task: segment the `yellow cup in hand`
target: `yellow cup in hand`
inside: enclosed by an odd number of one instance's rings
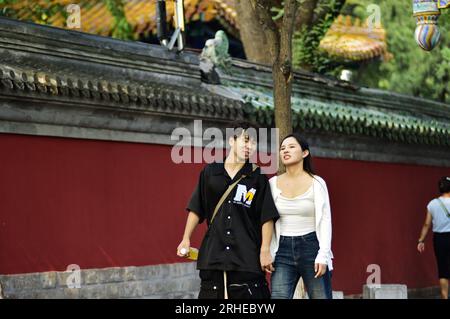
[[[191,247],[190,246],[189,250],[183,248],[180,250],[181,254],[185,255],[186,258],[193,260],[197,260],[198,256],[198,249]]]

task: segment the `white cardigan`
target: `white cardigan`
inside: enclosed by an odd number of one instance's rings
[[[332,261],[333,255],[331,249],[332,228],[331,217],[331,211],[329,197],[327,187],[325,182],[321,177],[314,175],[313,185],[315,210],[315,220],[316,232],[319,243],[319,251],[314,263],[326,264],[329,270],[333,269]],[[280,219],[275,224],[274,235],[273,233],[270,249],[273,260],[274,260],[279,246],[280,234]],[[277,176],[273,176],[269,181],[273,198],[276,204],[278,196],[282,193],[276,184],[277,182]]]

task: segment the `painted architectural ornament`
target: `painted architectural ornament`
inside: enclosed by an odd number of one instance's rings
[[[440,9],[450,7],[450,0],[413,0],[413,14],[417,21],[417,26],[415,30],[415,39],[418,45],[423,49],[430,52],[438,43],[440,39],[440,32],[437,21],[440,15]]]
[[[441,9],[447,8],[450,7],[450,0],[439,0],[438,3],[438,8]]]

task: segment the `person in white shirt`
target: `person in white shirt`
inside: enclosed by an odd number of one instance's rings
[[[279,220],[275,224],[275,228],[271,244],[271,252],[274,262],[274,269],[271,278],[272,299],[292,299],[299,279],[303,279],[309,298],[314,299],[332,299],[331,276],[332,265],[331,238],[332,232],[330,202],[326,183],[321,177],[314,175],[308,143],[299,134],[295,133],[285,137],[282,141],[280,149],[281,162],[286,166],[286,172],[269,180],[273,197],[280,216]]]
[[[430,201],[427,207],[427,211],[426,218],[419,237],[417,248],[421,254],[425,249],[425,238],[432,223],[433,229],[433,244],[438,270],[438,274],[441,291],[441,299],[448,299],[449,282],[450,274],[450,177],[443,177],[438,181],[438,186],[441,196]]]

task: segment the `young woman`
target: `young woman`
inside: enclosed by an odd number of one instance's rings
[[[438,274],[441,291],[441,299],[448,299],[448,292],[449,288],[448,281],[450,277],[450,177],[443,177],[438,181],[438,186],[441,196],[432,200],[427,206],[427,212],[425,222],[422,228],[417,247],[418,251],[421,253],[425,250],[425,239],[431,224],[433,225],[433,240],[434,250],[438,268]]]
[[[279,213],[280,217],[276,223],[271,245],[271,252],[274,259],[274,271],[271,277],[272,299],[292,299],[299,279],[303,279],[309,298],[314,299],[332,299],[331,276],[332,265],[331,238],[332,229],[331,222],[331,213],[328,193],[325,181],[313,173],[310,150],[307,142],[295,133],[285,137],[281,143],[280,152],[281,161],[286,167],[286,173],[270,178],[270,184],[273,198]]]

